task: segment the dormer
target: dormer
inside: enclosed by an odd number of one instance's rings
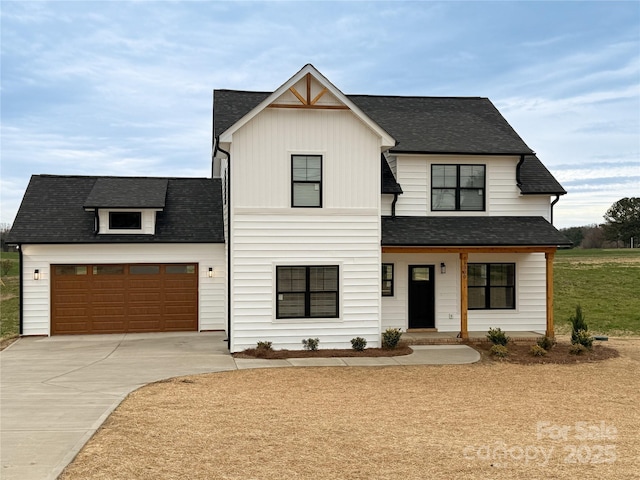
[[[142,178],[128,177],[122,178],[104,177],[98,178],[84,204],[84,210],[95,212],[95,232],[100,235],[118,234],[123,235],[154,235],[156,231],[156,213],[164,211],[167,192],[168,180],[160,178]]]

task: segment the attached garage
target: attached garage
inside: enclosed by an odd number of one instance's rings
[[[77,265],[51,265],[52,290],[51,297],[51,334],[79,334],[190,331],[198,330],[198,264],[105,264],[97,265],[85,264]]]

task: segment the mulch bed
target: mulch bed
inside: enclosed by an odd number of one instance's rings
[[[535,356],[530,353],[531,348],[535,343],[526,343],[522,342],[514,343],[508,343],[507,348],[509,353],[506,358],[500,358],[490,354],[491,342],[479,342],[468,345],[481,352],[483,361],[502,362],[520,364],[571,364],[596,362],[619,357],[618,351],[614,348],[603,345],[598,342],[594,342],[593,348],[578,355],[569,354],[569,349],[571,345],[569,342],[558,342],[554,347],[547,351],[546,356]]]
[[[395,349],[371,348],[367,348],[362,351],[358,351],[351,349],[320,349],[315,351],[301,350],[270,350],[254,348],[248,349],[232,355],[236,358],[250,358],[273,359],[304,358],[320,358],[343,357],[383,357],[402,356],[411,354],[413,351],[408,345],[400,343]]]

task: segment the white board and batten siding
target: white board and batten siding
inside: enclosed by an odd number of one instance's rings
[[[396,164],[397,180],[403,188],[403,194],[399,196],[396,206],[396,216],[466,216],[470,215],[513,216],[541,216],[548,220],[550,219],[550,199],[548,195],[521,195],[516,183],[516,167],[520,159],[516,156],[480,156],[458,155],[398,155]],[[448,212],[431,211],[430,199],[431,195],[431,164],[474,164],[486,166],[485,211],[479,212]],[[390,204],[388,199],[383,198],[383,215],[390,210]]]
[[[236,351],[255,346],[257,341],[271,341],[276,348],[300,349],[304,338],[320,338],[320,348],[349,348],[351,338],[359,336],[366,338],[370,346],[378,345],[380,340],[380,158],[381,138],[349,110],[313,110],[267,108],[234,133],[231,145],[232,178],[231,287],[231,311],[233,324],[230,341],[231,350]],[[339,267],[339,318],[276,319],[276,266],[335,265]],[[322,208],[291,208],[291,156],[295,154],[322,155]]]
[[[226,330],[225,286],[226,280],[226,269],[223,244],[131,244],[95,245],[82,244],[78,245],[22,245],[24,286],[23,335],[50,335],[51,281],[51,265],[62,264],[182,263],[198,263],[199,281],[199,330]],[[33,273],[36,268],[40,271],[40,279],[35,281]],[[208,278],[208,267],[214,268],[214,278]]]
[[[382,263],[394,263],[394,297],[382,297],[382,330],[389,328],[401,328],[404,332],[408,327],[408,265],[435,265],[435,327],[440,332],[460,332],[460,263],[458,254],[386,254],[382,255]],[[485,332],[490,328],[499,327],[506,331],[535,331],[544,332],[546,327],[546,263],[544,253],[522,254],[476,254],[470,253],[468,263],[516,263],[516,308],[507,310],[468,310],[468,331]],[[446,274],[440,274],[440,263],[446,263]]]

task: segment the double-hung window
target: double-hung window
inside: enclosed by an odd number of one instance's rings
[[[292,155],[291,170],[292,168],[292,207],[322,207],[322,155]]]
[[[433,164],[431,168],[431,211],[485,211],[485,165],[455,165]]]
[[[468,309],[515,309],[515,264],[511,263],[468,263]]]
[[[276,271],[277,295],[276,318],[338,318],[338,266],[277,266]]]

